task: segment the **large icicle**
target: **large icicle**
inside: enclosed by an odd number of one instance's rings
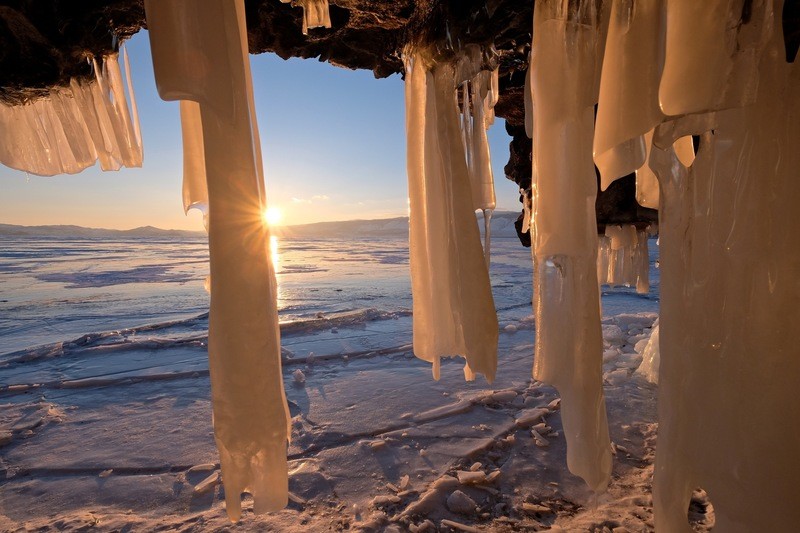
[[[220,455],[228,515],[234,521],[241,515],[241,492],[251,492],[256,513],[281,509],[287,502],[287,477],[286,450],[289,418],[282,380],[275,277],[269,253],[269,232],[261,217],[265,206],[259,141],[252,94],[243,0],[208,0],[201,3],[191,0],[146,0],[145,5],[159,95],[166,100],[193,100],[198,106],[184,105],[183,119],[197,119],[198,108],[202,132],[202,150],[196,149],[193,156],[205,160],[190,162],[194,169],[205,168],[209,207],[209,240],[211,263],[211,308],[209,322],[209,351],[215,436]],[[190,202],[201,197],[190,195]]]
[[[773,2],[769,0],[746,2],[739,0],[708,0],[701,2],[693,0],[668,0],[666,4],[666,17],[665,61],[659,89],[659,100],[662,111],[668,115],[680,115],[741,106],[752,102],[756,96],[758,75],[758,59],[771,30]]]
[[[601,174],[601,186],[604,190],[616,179],[634,171],[642,166],[646,159],[646,145],[643,136],[662,120],[663,116],[658,104],[658,81],[660,77],[663,54],[663,43],[659,37],[663,23],[663,7],[661,2],[653,0],[613,0],[601,76],[596,128],[593,147],[594,151],[594,160]]]
[[[781,2],[776,2],[772,12],[773,37],[761,60],[757,78],[758,92],[754,105],[717,113],[717,127],[702,136],[697,157],[688,171],[673,152],[654,147],[651,164],[658,174],[662,189],[661,236],[661,293],[659,395],[659,428],[654,487],[656,531],[689,532],[687,512],[693,488],[706,489],[716,514],[715,531],[794,531],[800,521],[800,508],[786,500],[797,493],[796,481],[800,476],[800,403],[797,399],[797,385],[800,381],[800,345],[796,342],[800,315],[800,286],[798,282],[800,220],[796,212],[800,196],[800,151],[800,70],[797,63],[785,64],[780,18]]]
[[[87,81],[72,79],[69,87],[51,89],[49,96],[21,106],[0,105],[0,161],[7,166],[38,175],[74,174],[92,166],[99,160],[102,170],[117,170],[122,167],[141,167],[143,155],[136,107],[129,70],[126,65],[127,95],[118,61],[118,54],[109,54],[99,61],[91,60],[95,73],[95,80]]]
[[[449,63],[433,64],[425,50],[415,49],[405,51],[406,116],[410,218],[410,261],[413,301],[413,339],[415,356],[433,363],[433,376],[438,379],[441,356],[463,355],[466,359],[465,376],[470,381],[476,372],[484,374],[490,383],[494,378],[497,360],[498,324],[488,274],[481,247],[459,121],[456,87],[455,67]]]
[[[594,491],[604,491],[610,479],[611,454],[602,384],[602,343],[596,263],[597,235],[595,216],[596,179],[592,160],[593,106],[595,99],[595,49],[598,33],[594,3],[584,2],[574,12],[575,4],[566,2],[535,2],[530,86],[533,111],[533,247],[535,278],[534,301],[537,327],[534,377],[555,385],[562,397],[562,416],[568,448],[569,470],[582,477]]]

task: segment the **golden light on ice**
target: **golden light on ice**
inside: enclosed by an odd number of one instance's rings
[[[281,209],[277,207],[267,207],[263,212],[262,216],[265,223],[270,226],[276,226],[281,222],[283,214]]]

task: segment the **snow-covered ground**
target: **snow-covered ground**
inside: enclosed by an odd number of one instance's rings
[[[654,321],[658,305],[656,291],[643,297],[623,288],[604,292],[604,377],[610,429],[615,451],[613,482],[606,494],[594,495],[567,468],[557,391],[531,379],[534,333],[530,312],[530,253],[512,240],[497,240],[491,273],[501,329],[497,380],[490,386],[482,380],[464,383],[461,358],[443,361],[441,382],[432,381],[429,365],[412,357],[406,254],[402,240],[360,243],[296,242],[283,243],[278,272],[282,293],[284,380],[292,418],[292,439],[288,452],[292,501],[286,510],[257,517],[246,499],[243,521],[232,526],[225,514],[217,454],[212,435],[205,329],[202,254],[195,244],[147,243],[148,259],[129,246],[117,246],[117,262],[91,263],[88,258],[110,243],[86,244],[74,262],[53,267],[43,244],[34,258],[21,243],[3,248],[0,288],[0,507],[0,530],[34,529],[55,530],[91,528],[104,531],[215,530],[263,531],[518,531],[522,530],[641,531],[652,529],[650,488],[656,428],[655,387],[635,372]],[[157,274],[103,286],[113,263],[117,268]],[[692,506],[696,521],[714,520],[701,496]],[[98,315],[104,334],[87,335],[88,310]],[[37,324],[54,324],[63,315],[63,328],[38,332]],[[146,302],[165,292],[176,305]],[[40,284],[49,284],[54,297],[44,298]],[[52,269],[50,281],[42,281],[41,269]],[[124,298],[131,314],[118,309]]]

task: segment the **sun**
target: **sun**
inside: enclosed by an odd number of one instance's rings
[[[283,218],[283,214],[281,209],[277,207],[269,207],[264,210],[262,217],[265,223],[270,226],[275,226],[279,224]]]

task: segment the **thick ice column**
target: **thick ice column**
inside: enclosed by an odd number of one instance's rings
[[[593,3],[585,2],[569,13],[568,2],[535,2],[531,67],[531,98],[533,109],[533,247],[535,278],[534,301],[537,326],[534,377],[554,385],[562,396],[562,416],[568,448],[569,470],[582,477],[594,491],[604,491],[610,479],[611,457],[602,384],[602,344],[596,264],[597,234],[594,209],[596,184],[592,155],[596,30],[597,19]]]
[[[646,143],[643,136],[662,120],[663,116],[658,103],[658,87],[663,59],[663,6],[661,0],[613,0],[601,76],[595,135],[593,144],[594,160],[601,173],[601,187],[604,191],[611,182],[640,168],[646,161]]]
[[[190,0],[148,0],[145,4],[158,90],[164,100],[184,99],[198,102],[202,127],[202,143],[209,204],[209,240],[211,263],[211,308],[209,322],[209,351],[215,436],[220,455],[228,515],[235,521],[241,514],[241,492],[252,493],[255,513],[278,510],[287,504],[287,479],[286,450],[289,420],[281,370],[275,277],[269,253],[269,231],[262,221],[264,202],[261,162],[252,96],[243,1],[210,0],[200,3]]]
[[[659,398],[659,428],[654,485],[656,531],[690,532],[686,514],[693,488],[707,490],[716,515],[715,531],[794,531],[800,521],[800,507],[787,502],[787,496],[796,494],[800,468],[800,403],[797,398],[797,385],[800,381],[800,344],[796,341],[800,316],[800,286],[798,282],[800,220],[796,213],[800,195],[800,151],[800,70],[797,63],[785,64],[780,20],[781,2],[775,2],[773,25],[775,33],[759,66],[757,101],[753,105],[718,113],[718,127],[704,135],[690,172],[675,172],[677,156],[654,150],[663,195],[660,219],[661,291]]]
[[[474,214],[473,201],[459,123],[454,65],[446,63],[434,65],[423,50],[405,51],[406,79],[406,116],[410,219],[410,263],[413,299],[413,318],[414,352],[416,356],[433,364],[434,377],[438,380],[440,357],[462,355],[466,358],[465,377],[472,380],[475,372],[483,373],[490,382],[494,379],[497,359],[498,324],[488,275]]]

